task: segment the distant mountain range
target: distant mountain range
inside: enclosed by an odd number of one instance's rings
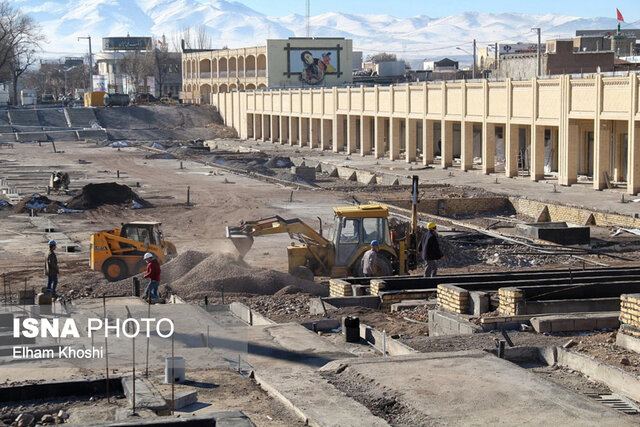
[[[43,46],[47,57],[81,54],[87,51],[86,40],[77,41],[77,37],[90,35],[93,40],[93,51],[101,51],[101,38],[107,36],[165,36],[169,42],[185,27],[205,26],[216,47],[236,47],[264,45],[267,38],[283,38],[306,36],[305,16],[295,14],[279,17],[267,16],[240,3],[231,1],[162,0],[14,0],[13,4],[29,14],[42,25],[49,42]],[[543,39],[574,36],[576,29],[590,29],[615,28],[617,20],[608,18],[584,18],[558,15],[490,14],[470,12],[457,15],[438,18],[421,15],[409,18],[398,18],[387,15],[346,14],[331,12],[311,17],[311,36],[326,37],[334,36],[353,39],[354,50],[363,50],[365,56],[382,51],[392,52],[416,64],[425,58],[434,59],[443,57],[470,58],[460,48],[470,52],[472,39],[477,39],[479,47],[489,44],[535,40],[531,27],[542,27]]]

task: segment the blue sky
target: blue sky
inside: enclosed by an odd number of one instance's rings
[[[446,16],[470,11],[496,13],[507,12],[539,14],[560,14],[584,17],[616,17],[615,12],[616,7],[620,10],[627,22],[640,20],[640,0],[619,0],[614,2],[607,0],[585,0],[581,1],[571,0],[547,0],[525,1],[503,0],[474,1],[466,0],[444,1],[422,1],[408,0],[400,1],[378,0],[311,0],[311,14],[315,15],[327,12],[335,12],[361,14],[387,14],[399,17],[408,17],[422,14],[432,17]],[[273,16],[282,16],[292,13],[305,14],[305,0],[240,0],[240,2],[260,12]]]

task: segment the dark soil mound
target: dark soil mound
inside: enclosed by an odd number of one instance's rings
[[[70,200],[67,204],[67,208],[80,210],[93,209],[103,205],[120,205],[127,204],[134,208],[148,208],[153,206],[150,203],[138,196],[130,187],[112,182],[112,183],[89,184],[83,187],[82,192]]]
[[[50,200],[48,197],[36,193],[28,197],[26,197],[23,199],[13,207],[15,213],[28,213],[32,210],[39,212],[55,212],[63,206],[60,202]]]
[[[294,165],[290,158],[288,157],[283,157],[277,156],[270,159],[266,162],[264,166],[268,168],[290,168]]]

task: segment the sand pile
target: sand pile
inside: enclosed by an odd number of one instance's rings
[[[138,196],[130,187],[113,182],[109,183],[89,184],[83,187],[81,193],[72,198],[66,205],[67,208],[80,210],[93,209],[103,205],[128,205],[135,209],[153,207],[150,203]]]
[[[243,261],[228,253],[215,253],[210,255],[183,276],[168,284],[177,295],[189,300],[200,299],[205,296],[219,293],[223,288],[225,293],[244,293],[266,295],[272,295],[284,288],[289,286],[288,293],[295,288],[316,295],[322,294],[325,289],[313,282],[300,279],[285,273],[269,270],[251,268]]]

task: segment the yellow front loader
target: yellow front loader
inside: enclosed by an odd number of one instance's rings
[[[159,222],[139,222],[123,223],[121,228],[98,232],[91,235],[90,256],[90,269],[98,271],[102,271],[106,279],[110,281],[117,281],[144,271],[146,267],[143,257],[146,252],[152,253],[162,265],[170,257],[177,254],[176,247],[170,242],[164,239]]]
[[[404,251],[404,243],[402,241],[399,249],[394,248],[389,231],[388,216],[388,208],[384,205],[374,204],[333,208],[335,214],[333,233],[330,240],[322,236],[322,231],[318,232],[298,218],[287,220],[277,216],[246,222],[236,227],[226,227],[227,238],[231,239],[242,256],[246,255],[253,243],[253,237],[271,234],[288,233],[291,238],[297,239],[300,243],[287,246],[289,273],[312,281],[314,276],[344,277],[351,275],[362,276],[361,262],[362,256],[370,247],[370,242],[377,239],[380,243],[379,255],[382,260],[383,275],[405,274],[406,269]]]

